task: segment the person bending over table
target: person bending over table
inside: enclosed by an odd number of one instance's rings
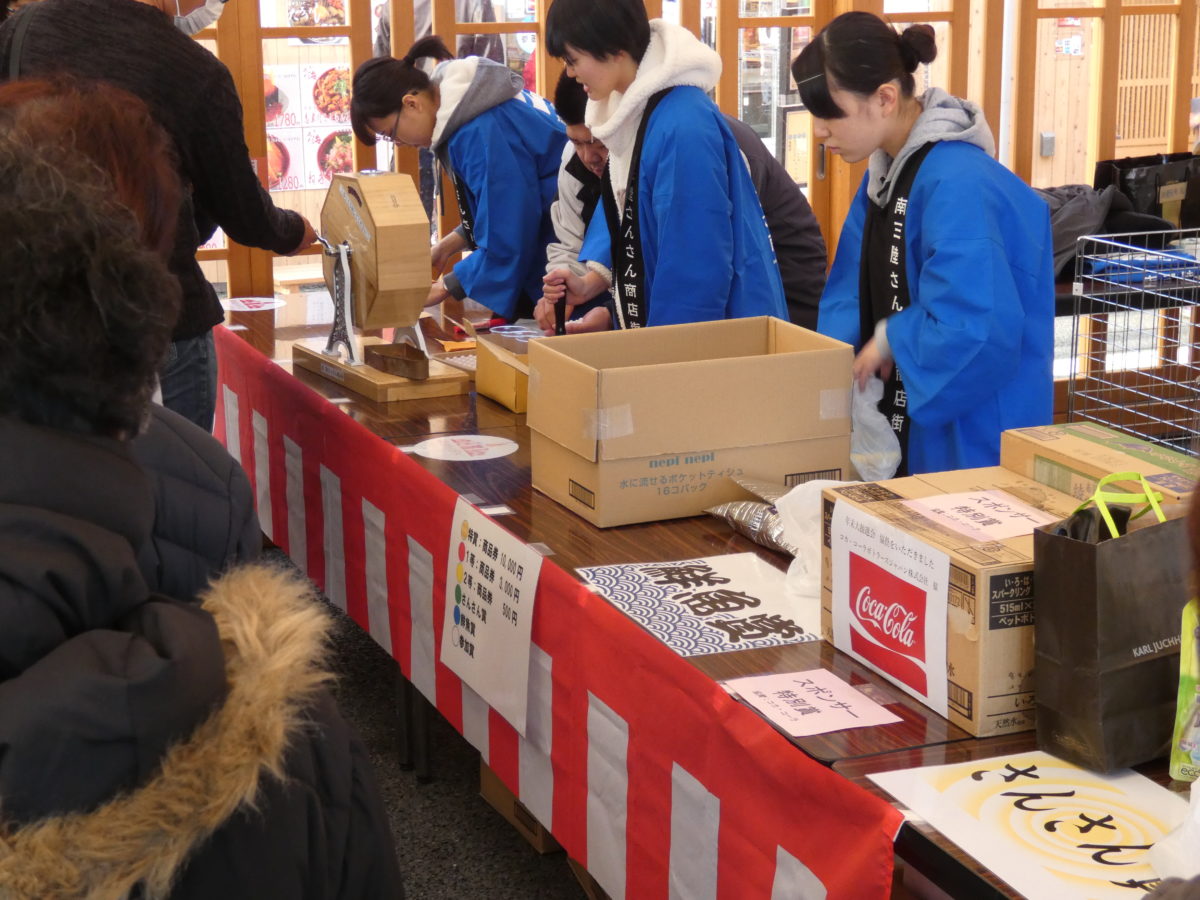
[[[604,215],[593,216],[579,259],[614,282],[615,327],[624,328],[762,315],[787,317],[783,288],[763,213],[737,143],[715,104],[706,95],[720,76],[721,58],[685,29],[659,20],[650,23],[641,0],[555,0],[546,18],[548,51],[566,62],[568,74],[581,82],[589,97],[585,124],[610,151],[603,197]],[[564,296],[571,309],[584,300],[565,282],[547,284],[543,294],[551,303]]]
[[[524,90],[522,77],[504,66],[478,56],[455,60],[440,38],[434,35],[416,42],[402,60],[377,56],[358,67],[352,84],[351,123],[358,138],[371,146],[380,139],[411,146],[432,148],[439,163],[451,173],[463,225],[436,245],[432,261],[440,276],[430,289],[426,305],[434,305],[449,297],[473,299],[507,320],[532,313],[533,299],[540,296],[547,244],[554,238],[549,211],[556,194],[557,172],[567,136],[552,107],[543,98]],[[416,64],[426,58],[442,60],[429,77]],[[449,257],[468,248],[475,251],[444,272]]]
[[[765,216],[783,282],[789,317],[794,324],[816,329],[818,302],[825,282],[827,261],[825,244],[816,218],[802,191],[751,128],[727,113],[724,118],[741,150]],[[559,195],[551,212],[558,241],[548,247],[547,284],[564,283],[570,278],[575,295],[602,298],[610,284],[599,272],[587,270],[578,257],[591,215],[600,196],[603,171],[609,154],[606,146],[592,135],[584,120],[587,96],[581,84],[564,72],[556,88],[555,105],[573,146],[565,152],[559,175]],[[577,318],[566,324],[568,332],[602,330],[611,327],[611,317],[586,305],[575,308]],[[534,314],[548,335],[554,332],[553,302],[542,299]]]
[[[873,13],[853,12],[836,17],[799,55],[791,68],[818,139],[848,162],[870,161],[842,231],[834,263],[820,304],[819,331],[857,347],[853,370],[859,389],[876,373],[886,382],[880,409],[900,439],[902,458],[897,475],[997,465],[1002,430],[1051,422],[1054,294],[1052,248],[1047,205],[1024,183],[995,160],[992,134],[977,105],[932,88],[915,98],[913,71],[936,56],[933,28],[914,24],[899,34]]]

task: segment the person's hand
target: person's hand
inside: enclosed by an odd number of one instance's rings
[[[561,268],[552,271],[543,277],[543,296],[536,305],[533,316],[546,335],[555,335],[555,305],[560,301],[565,301],[564,320],[570,320],[574,308],[594,296],[584,296],[590,287],[581,276],[574,274],[569,269]]]
[[[565,329],[567,334],[598,332],[612,329],[612,316],[607,306],[601,306],[588,311],[580,318],[566,322]]]
[[[460,253],[467,248],[466,237],[457,231],[453,231],[435,244],[431,251],[431,260],[434,273],[439,276],[444,273],[451,257]]]
[[[303,225],[303,234],[299,243],[291,252],[285,255],[293,256],[316,242],[317,239],[315,230],[307,218],[302,215],[300,215]]]
[[[885,381],[890,377],[893,367],[893,362],[890,356],[881,351],[875,338],[871,338],[866,343],[855,359],[852,368],[853,379],[857,384],[859,391],[864,390],[870,376],[878,374],[881,379]]]
[[[424,305],[426,307],[436,306],[451,296],[449,291],[442,280],[438,279],[437,281],[433,282]]]

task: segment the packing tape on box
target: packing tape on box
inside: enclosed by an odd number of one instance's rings
[[[819,400],[819,415],[821,420],[850,418],[850,404],[851,392],[849,388],[844,389],[828,389],[820,391]]]
[[[589,440],[602,440],[622,437],[632,434],[634,430],[632,408],[630,404],[622,404],[615,406],[598,409],[585,413],[585,437]]]

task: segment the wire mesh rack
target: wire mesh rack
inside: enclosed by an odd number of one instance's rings
[[[1200,295],[1200,229],[1086,237],[1079,239],[1073,288],[1075,311],[1072,324],[1072,364],[1068,387],[1068,416],[1071,421],[1089,420],[1194,455],[1200,455],[1200,317],[1197,313]]]

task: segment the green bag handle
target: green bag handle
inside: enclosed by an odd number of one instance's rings
[[[1094,502],[1108,528],[1112,537],[1119,537],[1118,531],[1108,507],[1109,503],[1132,504],[1145,502],[1146,506],[1132,515],[1131,519],[1137,518],[1149,511],[1153,510],[1159,522],[1166,522],[1166,517],[1159,504],[1163,498],[1141,474],[1136,472],[1111,473],[1098,480],[1095,492],[1073,512],[1078,512]],[[1118,481],[1136,481],[1142,486],[1142,494],[1104,490],[1108,485]]]

